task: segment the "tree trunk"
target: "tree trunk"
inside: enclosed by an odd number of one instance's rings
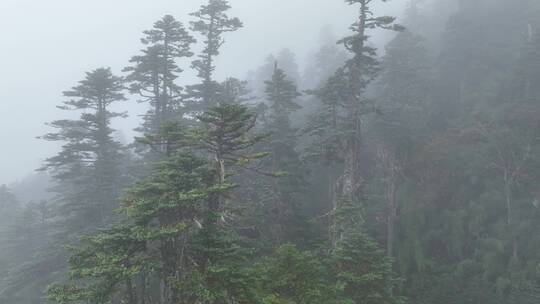
[[[394,253],[395,229],[395,225],[397,218],[398,207],[397,204],[397,197],[396,197],[400,181],[401,167],[398,162],[392,148],[388,148],[384,143],[377,149],[377,157],[381,167],[382,167],[383,181],[387,206],[386,221],[386,252],[389,257],[393,257]]]
[[[355,203],[359,201],[360,197],[360,187],[361,183],[360,172],[360,151],[362,139],[361,101],[362,87],[362,76],[363,70],[359,63],[362,59],[360,58],[361,54],[357,54],[349,68],[349,73],[352,89],[346,108],[347,114],[347,131],[343,144],[344,164],[344,172],[342,178],[342,199]],[[361,2],[360,17],[358,24],[358,36],[365,37],[367,13],[367,2]],[[359,43],[358,49],[362,50],[365,47],[363,38]]]
[[[342,199],[346,200],[352,203],[358,202],[360,198],[359,192],[361,183],[360,172],[360,162],[359,158],[360,154],[361,132],[361,120],[358,114],[358,111],[353,111],[349,117],[349,121],[351,124],[352,129],[345,142],[344,161],[344,171],[342,179]]]

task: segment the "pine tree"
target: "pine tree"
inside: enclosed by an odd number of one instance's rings
[[[298,86],[300,86],[302,81],[299,70],[299,66],[297,62],[297,58],[295,53],[293,53],[290,49],[286,48],[277,53],[276,60],[279,64],[280,69],[281,69],[287,74],[289,79],[294,82]]]
[[[79,237],[111,221],[114,216],[112,212],[118,206],[117,201],[122,185],[122,176],[120,164],[122,159],[122,147],[113,137],[114,130],[110,127],[111,120],[118,117],[124,117],[125,113],[117,113],[110,110],[111,105],[125,100],[123,93],[124,88],[122,78],[113,75],[110,69],[102,68],[87,73],[85,79],[68,91],[64,92],[64,96],[69,99],[58,108],[65,110],[81,112],[79,119],[75,120],[64,119],[55,121],[49,124],[58,131],[44,135],[43,139],[50,141],[57,141],[63,143],[62,149],[57,155],[47,159],[43,169],[51,171],[56,184],[52,190],[57,194],[54,203],[58,215],[56,224],[62,228],[56,232],[55,240],[40,250],[54,252],[48,257],[54,259],[65,254],[59,246],[75,241]],[[56,262],[51,260],[51,267],[56,267]]]
[[[349,303],[365,303],[369,304],[390,303],[403,303],[403,299],[398,296],[393,295],[392,289],[396,287],[398,282],[392,270],[392,265],[391,261],[385,254],[383,250],[379,249],[377,243],[366,234],[357,232],[347,233],[345,237],[339,241],[332,255],[333,265],[333,270],[336,271],[336,284],[341,292],[341,301]]]
[[[245,253],[238,245],[236,233],[232,228],[234,204],[231,190],[220,193],[216,193],[209,198],[207,208],[202,223],[203,227],[195,237],[195,255],[199,257],[200,273],[205,274],[202,278],[207,289],[214,285],[215,290],[208,294],[210,303],[228,303],[236,301],[242,303],[249,303],[254,300],[253,287],[249,274],[245,269]],[[227,187],[231,185],[230,178],[241,169],[259,171],[249,165],[254,161],[265,157],[268,153],[257,153],[249,151],[263,139],[264,135],[253,134],[252,130],[256,124],[256,117],[247,107],[236,104],[223,104],[210,108],[198,117],[203,128],[194,134],[195,146],[208,156],[215,169],[216,186]]]
[[[343,109],[346,113],[345,120],[345,128],[341,137],[344,163],[344,171],[341,177],[341,199],[357,203],[361,197],[361,187],[362,181],[360,163],[360,150],[362,142],[362,125],[361,116],[374,111],[364,93],[367,87],[375,77],[379,69],[379,64],[376,58],[376,49],[368,45],[368,30],[378,28],[392,30],[401,30],[401,26],[394,24],[395,18],[386,16],[380,17],[374,17],[371,8],[373,0],[346,0],[347,4],[360,4],[360,17],[351,27],[353,34],[338,41],[352,54],[352,58],[348,60],[344,67],[344,72],[347,78],[347,97],[344,101]]]
[[[286,240],[301,239],[292,230],[305,228],[306,223],[300,223],[301,214],[301,193],[305,183],[305,170],[301,162],[299,154],[296,150],[297,142],[296,130],[292,125],[290,115],[301,108],[296,99],[301,96],[294,83],[276,63],[271,79],[265,82],[266,86],[266,96],[269,109],[264,127],[270,134],[268,144],[264,146],[270,153],[266,161],[269,172],[282,173],[281,177],[272,179],[270,189],[270,208],[269,216],[273,218],[270,224],[274,242],[281,243]]]
[[[245,251],[239,247],[234,231],[220,223],[221,214],[214,209],[216,197],[225,197],[235,186],[221,180],[218,168],[212,162],[186,151],[185,147],[181,149],[172,149],[170,155],[158,165],[150,177],[140,182],[127,193],[121,210],[128,218],[128,224],[119,224],[87,239],[80,248],[74,248],[74,254],[71,259],[71,277],[68,284],[53,285],[49,288],[48,297],[57,303],[78,303],[86,301],[105,304],[113,299],[126,301],[131,304],[160,302],[170,304],[182,302],[235,303],[252,303],[254,298],[254,283],[246,269]],[[171,126],[161,135],[174,143],[179,137],[180,131]]]
[[[141,102],[147,102],[152,106],[146,116],[144,124],[140,130],[142,132],[158,132],[161,126],[172,119],[182,118],[187,111],[181,97],[183,88],[175,83],[183,71],[178,65],[177,60],[193,56],[190,47],[196,40],[188,33],[183,24],[170,15],[166,15],[154,24],[153,29],[144,31],[145,37],[140,40],[146,46],[141,55],[133,56],[130,61],[134,65],[123,70],[129,73],[126,79],[130,84],[129,88],[132,93],[140,95],[142,99]]]
[[[188,153],[176,152],[158,165],[151,176],[135,185],[126,195],[121,211],[127,215],[127,223],[116,225],[84,240],[81,246],[74,248],[70,263],[70,279],[68,283],[52,285],[48,292],[48,297],[57,303],[77,303],[89,301],[93,303],[107,303],[113,299],[124,300],[131,304],[157,302],[171,304],[198,297],[194,289],[186,290],[180,287],[192,284],[197,267],[193,263],[198,257],[189,254],[188,250],[194,233],[198,230],[207,206],[207,202],[212,195],[227,190],[227,186],[219,186],[214,183],[216,177],[215,170],[206,160]]]
[[[216,105],[220,102],[218,96],[219,88],[219,84],[214,80],[213,76],[215,69],[215,59],[220,53],[220,49],[225,42],[223,35],[228,32],[235,32],[243,26],[241,22],[238,18],[231,18],[225,13],[231,8],[227,0],[209,0],[207,4],[200,7],[198,11],[191,14],[198,20],[191,22],[191,29],[204,37],[204,48],[198,59],[193,61],[192,65],[201,81],[201,83],[189,87],[189,95],[197,103],[193,110],[199,114],[206,109]]]
[[[130,304],[138,304],[134,283],[137,276],[152,267],[151,261],[143,254],[146,244],[138,235],[138,231],[130,226],[117,226],[102,231],[90,237],[85,237],[80,246],[71,248],[72,254],[69,260],[70,267],[69,278],[70,284],[53,284],[47,290],[47,299],[59,304],[76,303],[108,303],[117,300]]]
[[[386,249],[389,256],[394,256],[395,234],[400,210],[398,194],[404,184],[407,172],[415,152],[414,148],[422,144],[423,139],[429,136],[427,125],[429,118],[428,106],[431,92],[430,79],[431,72],[428,52],[425,46],[425,40],[407,30],[398,34],[387,46],[386,53],[382,63],[383,70],[377,82],[379,87],[378,104],[381,114],[374,118],[369,126],[371,135],[374,139],[369,142],[375,151],[378,169],[383,187],[385,203],[386,231]]]
[[[320,304],[339,303],[339,289],[335,287],[334,277],[329,263],[327,257],[322,257],[310,252],[305,252],[301,251],[292,245],[283,245],[276,249],[275,253],[262,259],[257,266],[260,277],[260,286],[263,303],[274,304],[296,303],[294,304],[307,303]]]
[[[325,183],[324,199],[323,206],[324,217],[328,226],[327,230],[332,241],[335,242],[335,231],[336,226],[335,215],[339,206],[339,175],[343,165],[343,157],[341,151],[341,144],[340,139],[342,135],[341,131],[344,120],[343,102],[347,97],[347,81],[342,69],[338,69],[336,73],[325,82],[321,88],[310,92],[320,104],[316,112],[309,116],[303,132],[311,138],[312,143],[307,147],[304,158],[319,163],[322,167],[319,171],[324,177],[319,183]]]
[[[51,202],[40,204],[29,204],[23,211],[21,222],[16,223],[30,230],[38,239],[30,238],[22,241],[31,253],[29,261],[20,264],[9,277],[8,287],[4,291],[7,296],[15,296],[21,291],[38,297],[47,283],[64,275],[66,250],[62,246],[76,242],[82,236],[114,220],[113,209],[117,208],[117,199],[123,182],[120,164],[122,160],[123,148],[113,137],[114,130],[110,126],[112,119],[126,115],[122,113],[116,113],[110,110],[112,105],[125,100],[123,93],[124,88],[122,78],[113,75],[110,69],[102,68],[86,73],[85,78],[69,91],[63,92],[67,100],[58,108],[68,111],[75,111],[80,115],[78,119],[66,119],[54,121],[49,125],[57,131],[44,135],[42,139],[63,143],[60,152],[56,155],[47,159],[42,169],[51,172],[55,185],[52,189],[57,195]]]
[[[115,201],[119,194],[120,186],[120,169],[119,165],[122,155],[122,147],[113,137],[114,130],[110,126],[112,118],[125,117],[125,113],[117,113],[110,110],[112,104],[125,100],[123,93],[123,80],[119,77],[113,75],[110,69],[101,68],[87,73],[85,79],[63,95],[70,99],[58,108],[63,110],[83,112],[78,120],[57,120],[50,124],[57,132],[44,135],[43,140],[64,142],[61,152],[57,155],[47,159],[44,169],[51,170],[57,182],[56,190],[64,208],[64,216],[72,219],[82,230],[86,226],[105,222],[117,205]]]
[[[264,63],[255,69],[248,72],[247,80],[248,78],[249,87],[254,93],[257,99],[262,102],[263,100],[265,88],[265,84],[264,82],[271,78],[274,68],[275,63],[277,60],[274,55],[270,55],[265,58]]]
[[[198,135],[196,145],[205,151],[210,154],[211,159],[216,162],[216,169],[218,167],[219,181],[224,184],[228,174],[226,170],[227,165],[245,168],[249,168],[249,163],[266,155],[266,153],[248,153],[249,149],[266,136],[262,134],[257,135],[249,134],[256,124],[256,117],[246,106],[234,104],[224,104],[209,109],[198,117],[203,126]]]
[[[358,204],[363,198],[361,161],[363,140],[362,139],[362,119],[366,114],[373,113],[376,109],[371,99],[367,98],[365,91],[378,74],[380,68],[376,53],[376,49],[368,45],[368,31],[372,29],[380,29],[401,31],[402,27],[394,23],[395,18],[387,16],[374,17],[372,10],[373,0],[347,0],[347,4],[360,4],[360,15],[357,21],[351,26],[352,34],[339,41],[352,56],[342,68],[338,69],[318,93],[324,101],[320,112],[315,115],[307,129],[312,135],[323,138],[323,143],[320,147],[327,151],[321,151],[333,161],[337,159],[343,162],[343,172],[338,176],[331,176],[330,181],[335,183],[328,192],[332,207],[329,215],[335,214],[340,207],[338,203],[351,204]],[[333,219],[334,232],[332,238],[334,245],[345,228]]]
[[[256,267],[260,277],[260,293],[264,303],[280,304],[285,303],[358,303],[403,303],[404,299],[398,296],[393,295],[392,289],[396,287],[399,281],[393,272],[391,260],[385,256],[384,251],[379,249],[375,241],[365,234],[356,232],[349,234],[339,241],[336,248],[328,254],[316,254],[307,251],[303,252],[291,245],[285,245],[278,248],[275,253],[263,259]]]
[[[203,127],[195,133],[193,139],[195,147],[199,149],[209,157],[214,164],[216,169],[218,184],[227,184],[227,179],[232,172],[228,172],[227,168],[231,167],[257,171],[256,168],[250,167],[250,163],[258,159],[265,157],[267,153],[259,153],[251,152],[250,149],[263,139],[266,135],[258,134],[253,134],[250,132],[256,125],[256,117],[246,106],[235,104],[223,104],[209,109],[202,114],[198,118]],[[216,214],[223,216],[227,198],[221,194],[212,199],[211,210]]]
[[[148,252],[159,265],[157,276],[160,280],[163,287],[159,293],[162,300],[166,303],[176,303],[182,299],[188,299],[194,296],[191,289],[185,290],[179,286],[189,285],[199,269],[192,263],[201,256],[189,254],[195,236],[199,230],[207,228],[211,224],[205,220],[210,200],[216,195],[228,190],[231,186],[217,184],[215,170],[207,161],[193,155],[180,152],[172,155],[164,162],[158,166],[153,176],[137,185],[129,194],[126,200],[125,211],[135,223],[139,232],[144,238],[148,245]]]
[[[244,104],[252,99],[251,95],[250,97],[251,92],[248,88],[247,81],[243,81],[232,77],[230,77],[221,83],[220,84],[220,88],[217,95],[220,104]]]
[[[274,70],[275,63],[279,61],[280,68],[287,74],[290,79],[298,85],[302,79],[299,72],[299,68],[295,54],[290,49],[283,49],[275,55],[273,54],[266,57],[263,65],[262,65],[255,70],[250,72],[248,76],[250,89],[251,88],[261,103],[264,101],[266,87],[265,82],[272,77]]]

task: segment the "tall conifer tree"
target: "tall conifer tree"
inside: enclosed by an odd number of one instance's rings
[[[73,223],[83,230],[88,224],[104,223],[116,206],[116,202],[120,189],[120,164],[122,152],[122,147],[114,138],[114,131],[110,126],[111,120],[117,117],[125,117],[125,114],[111,111],[111,105],[125,100],[123,92],[124,88],[122,78],[113,75],[110,69],[101,68],[87,73],[85,79],[81,81],[79,85],[63,93],[68,100],[58,107],[63,110],[82,112],[77,120],[68,119],[54,121],[50,125],[58,131],[44,135],[44,140],[62,142],[62,150],[57,155],[47,159],[44,168],[52,171],[53,177],[57,182],[55,190],[59,195],[58,199],[64,207],[64,216],[68,217],[73,216]],[[71,230],[74,228],[68,225],[66,229]]]
[[[141,55],[134,56],[130,61],[133,65],[123,70],[129,73],[126,80],[130,83],[129,89],[132,93],[140,95],[143,102],[147,102],[152,106],[147,114],[141,132],[157,133],[166,122],[176,118],[182,118],[186,112],[184,103],[181,97],[183,88],[175,82],[183,71],[178,64],[178,60],[192,56],[191,46],[196,40],[187,32],[182,23],[170,15],[166,15],[160,20],[156,22],[151,30],[144,31],[144,37],[140,41],[146,46]]]
[[[206,5],[201,6],[199,10],[191,14],[198,20],[191,22],[191,29],[204,37],[204,48],[197,60],[193,61],[192,65],[201,81],[201,83],[191,86],[189,94],[197,104],[193,110],[199,114],[203,111],[219,103],[218,93],[220,89],[220,85],[215,80],[213,76],[215,69],[215,62],[216,58],[220,53],[220,49],[225,42],[223,35],[228,32],[235,32],[243,26],[241,21],[237,18],[228,16],[227,11],[231,8],[227,0],[209,0]]]
[[[293,126],[291,120],[291,114],[301,109],[296,99],[301,96],[295,84],[276,63],[271,79],[265,82],[266,86],[266,95],[269,109],[265,125],[265,129],[270,132],[268,148],[270,154],[267,161],[269,166],[268,171],[276,173],[282,173],[281,177],[271,179],[271,206],[269,215],[273,215],[271,226],[273,231],[274,242],[281,243],[287,240],[292,240],[296,236],[293,230],[299,230],[305,227],[299,227],[301,194],[304,183],[304,169],[297,151],[297,131]]]

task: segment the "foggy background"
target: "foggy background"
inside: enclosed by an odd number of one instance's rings
[[[131,56],[137,54],[142,47],[140,41],[143,31],[152,27],[153,23],[165,14],[172,14],[186,25],[193,19],[188,14],[196,10],[204,1],[194,0],[54,0],[0,0],[0,27],[2,31],[0,65],[1,80],[0,89],[0,140],[0,184],[13,182],[24,177],[40,166],[45,158],[54,154],[58,147],[53,144],[36,138],[49,130],[44,123],[66,116],[54,107],[63,101],[62,92],[74,86],[78,80],[83,78],[84,72],[100,67],[110,67],[119,75]],[[218,62],[217,79],[229,76],[244,79],[248,70],[260,66],[268,55],[289,47],[296,55],[302,72],[302,64],[310,49],[317,46],[321,25],[329,25],[340,38],[358,13],[342,1],[326,0],[231,0],[232,9],[230,15],[238,17],[244,22],[244,29],[226,36],[227,41]],[[121,106],[122,110],[129,111],[130,118],[115,122],[115,127],[121,130],[128,143],[134,134],[132,130],[138,123],[138,114],[146,110],[146,106],[135,102],[136,98],[132,98]],[[379,13],[400,16],[405,8],[405,0],[397,0],[379,6]],[[194,83],[187,71],[179,81],[183,84]],[[389,38],[381,35],[374,39],[380,47]],[[182,66],[187,69],[190,63],[186,62]]]

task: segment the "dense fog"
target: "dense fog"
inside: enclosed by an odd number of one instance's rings
[[[62,100],[61,92],[75,83],[85,71],[96,67],[107,66],[118,72],[126,65],[130,54],[135,54],[141,47],[139,42],[141,32],[146,29],[157,19],[166,14],[172,14],[188,23],[188,13],[194,12],[201,3],[197,0],[177,1],[166,0],[146,1],[109,1],[105,0],[87,1],[55,0],[50,1],[16,0],[5,0],[0,3],[0,27],[5,29],[0,45],[6,55],[0,61],[4,81],[0,89],[0,111],[7,114],[0,122],[1,137],[11,143],[3,146],[0,156],[0,183],[9,183],[27,176],[49,155],[57,149],[56,145],[34,139],[43,133],[45,122],[55,119],[58,114],[54,106]],[[229,37],[220,58],[216,77],[221,78],[232,76],[245,79],[247,72],[261,64],[267,56],[288,47],[296,54],[300,65],[317,45],[321,28],[328,25],[337,33],[345,33],[355,13],[346,4],[330,0],[292,0],[276,5],[276,1],[266,0],[249,1],[237,0],[232,2],[231,14],[240,18],[246,27]],[[116,123],[127,137],[135,135],[132,131],[139,121],[136,117],[146,109],[132,102],[119,107],[130,112],[130,118]],[[405,6],[405,1],[394,1],[393,3],[377,4],[383,12],[400,16]],[[377,44],[386,41],[386,37],[375,37]],[[191,83],[193,78],[181,79],[181,83]],[[25,122],[24,127],[10,127],[21,122]]]
[[[526,304],[540,301],[540,3],[536,0],[154,0],[1,0],[0,80],[0,304],[450,304],[459,303]]]

